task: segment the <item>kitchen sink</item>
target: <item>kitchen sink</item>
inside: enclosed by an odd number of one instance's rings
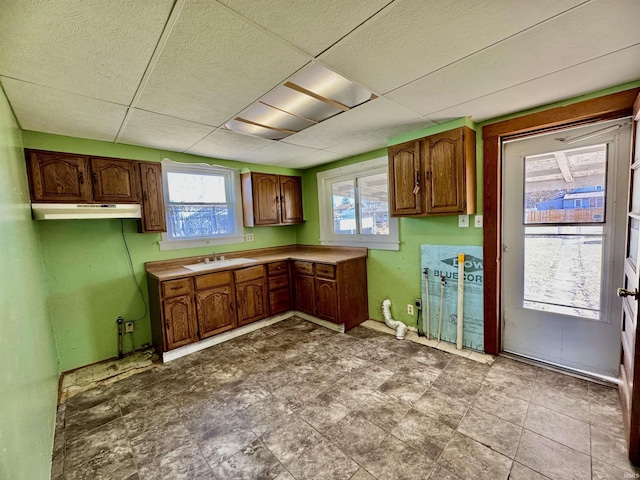
[[[233,258],[235,259],[221,260],[211,261],[208,263],[201,262],[196,264],[186,265],[183,267],[192,271],[205,271],[214,270],[231,266],[248,263],[255,262],[257,261],[255,259],[245,258]]]

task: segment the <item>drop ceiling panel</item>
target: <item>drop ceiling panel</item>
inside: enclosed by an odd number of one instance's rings
[[[636,80],[640,77],[640,64],[637,60],[640,56],[640,46],[635,46],[623,50],[507,89],[464,103],[432,115],[430,118],[436,121],[443,121],[470,115],[477,122],[490,119],[587,93]]]
[[[175,151],[184,151],[211,133],[212,127],[199,124],[140,110],[135,109],[118,139],[118,143],[123,143]]]
[[[43,1],[39,0],[22,0],[3,3],[0,18],[0,75],[117,103],[128,105],[131,101],[163,29],[172,7],[173,0],[158,0],[151,2],[142,2],[134,0],[110,1],[98,0]]]
[[[259,2],[255,0],[219,0],[224,4],[308,53],[314,56],[318,55],[390,2],[390,0],[327,0],[313,2],[306,2],[286,0],[272,0],[268,2]]]
[[[334,152],[330,152],[325,150],[318,150],[306,153],[302,156],[276,164],[279,166],[284,167],[303,169],[309,168],[324,164],[335,160],[342,159],[341,155]]]
[[[613,3],[592,2],[575,9],[569,14],[562,15],[436,72],[390,93],[386,97],[416,110],[427,117],[432,113],[530,80],[563,69],[640,42],[640,31],[635,26],[640,15],[640,3],[635,0],[621,0]],[[616,25],[616,28],[597,28],[599,24]]]
[[[127,107],[65,92],[4,77],[0,77],[4,90],[22,129],[69,136],[113,142],[126,115]]]
[[[374,135],[386,143],[387,135],[392,136],[397,128],[412,130],[433,124],[411,110],[385,98],[378,98],[328,120],[287,138],[282,142],[314,148],[325,149],[346,141],[351,141],[359,135]]]
[[[251,163],[266,164],[278,164],[295,158],[299,158],[316,151],[316,150],[293,145],[286,144],[281,142],[272,142],[272,144],[254,152],[248,155]]]
[[[204,0],[186,2],[180,14],[154,69],[141,95],[138,106],[143,109],[209,125],[220,126],[309,61],[308,57],[253,25],[248,24],[217,2]]]
[[[533,2],[515,2],[511,0],[494,0],[487,2],[472,2],[465,0],[454,0],[438,2],[419,0],[398,0],[319,57],[322,62],[337,72],[372,89],[378,93],[385,93],[490,45],[578,4],[582,0],[541,0]]]
[[[272,141],[240,134],[223,129],[218,129],[187,150],[187,153],[208,157],[215,158],[247,161],[253,158],[252,153],[273,143]]]

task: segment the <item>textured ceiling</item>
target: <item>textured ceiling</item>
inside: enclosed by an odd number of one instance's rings
[[[640,79],[640,2],[636,0],[495,0],[487,1],[451,0],[307,0],[150,0],[3,0],[0,18],[0,81],[23,129],[192,153],[203,156],[303,168],[384,147],[390,137],[463,116],[480,121],[630,81]],[[313,61],[318,62],[377,94],[379,98],[277,142],[226,131],[223,125]]]

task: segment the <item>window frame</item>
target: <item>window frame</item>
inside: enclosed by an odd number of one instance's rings
[[[208,246],[241,243],[245,240],[244,233],[240,176],[240,171],[232,168],[204,163],[181,163],[165,158],[162,162],[162,173],[165,207],[164,213],[167,218],[167,232],[162,233],[159,243],[160,250],[171,250],[204,247]],[[234,233],[229,235],[222,235],[182,239],[171,238],[171,222],[168,217],[170,203],[169,198],[168,173],[181,173],[207,175],[220,175],[225,177],[225,187],[227,191],[227,203],[231,206],[233,213]]]
[[[391,217],[390,208],[388,219],[389,235],[361,234],[336,234],[333,229],[333,207],[331,186],[333,183],[361,178],[383,173],[387,174],[388,180],[388,157],[380,157],[374,159],[338,168],[317,172],[318,200],[320,231],[320,244],[332,246],[347,246],[366,247],[370,249],[398,251],[400,249],[398,219]],[[356,203],[356,220],[358,217],[357,212],[359,208],[359,190],[356,182],[354,182]]]

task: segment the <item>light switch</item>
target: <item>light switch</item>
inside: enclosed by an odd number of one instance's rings
[[[483,228],[483,215],[476,215],[475,218],[475,222],[474,224],[476,228]]]
[[[459,215],[458,219],[459,217],[458,225],[460,228],[464,228],[469,227],[469,215],[467,214],[464,215]]]

